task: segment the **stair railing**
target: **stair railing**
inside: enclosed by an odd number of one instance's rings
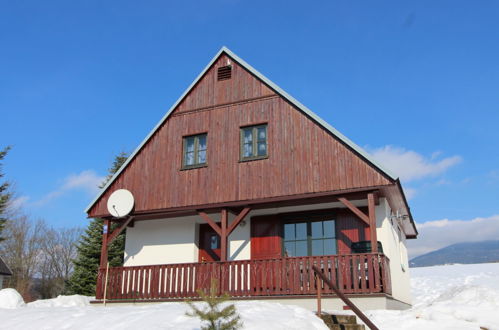
[[[330,279],[327,278],[317,266],[313,265],[312,268],[317,276],[321,278],[338,296],[364,323],[372,330],[379,330],[359,308],[347,297],[337,288],[335,284],[332,283]],[[318,313],[321,313],[320,307],[321,305],[320,301],[321,297],[320,283],[318,281],[317,285],[318,285],[317,291],[318,295]]]

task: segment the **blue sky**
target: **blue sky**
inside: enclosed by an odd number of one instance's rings
[[[95,186],[105,174],[116,153],[134,149],[221,47],[225,45],[343,133],[398,172],[407,191],[414,217],[420,223],[444,219],[468,221],[477,218],[493,218],[498,214],[499,180],[499,19],[499,3],[494,1],[327,1],[320,2],[263,1],[143,1],[129,1],[0,1],[0,109],[1,115],[0,146],[12,145],[13,149],[5,161],[4,171],[15,184],[18,200],[33,217],[45,219],[56,227],[86,225],[84,209],[96,192]]]

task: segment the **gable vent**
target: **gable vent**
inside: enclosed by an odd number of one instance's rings
[[[218,68],[217,80],[219,81],[224,80],[231,79],[231,75],[232,67],[229,65],[221,67]]]

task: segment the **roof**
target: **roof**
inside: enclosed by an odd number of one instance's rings
[[[224,53],[240,64],[244,68],[261,80],[271,88],[278,94],[310,117],[337,138],[371,164],[390,179],[396,181],[398,177],[385,168],[375,160],[362,148],[349,139],[309,109],[286,92],[231,51],[227,47],[222,47],[205,68],[171,107],[168,111],[141,143],[128,158],[118,171],[112,177],[85,210],[87,214],[92,207],[121,173],[135,157],[143,147],[168,118],[176,108],[194,87],[220,56]]]
[[[12,271],[10,269],[5,263],[1,257],[0,258],[0,275],[12,276]]]

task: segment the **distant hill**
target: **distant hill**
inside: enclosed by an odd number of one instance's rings
[[[432,252],[411,259],[409,263],[410,267],[419,267],[439,265],[458,263],[464,264],[477,263],[499,262],[499,240],[494,241],[468,242],[454,244]]]

